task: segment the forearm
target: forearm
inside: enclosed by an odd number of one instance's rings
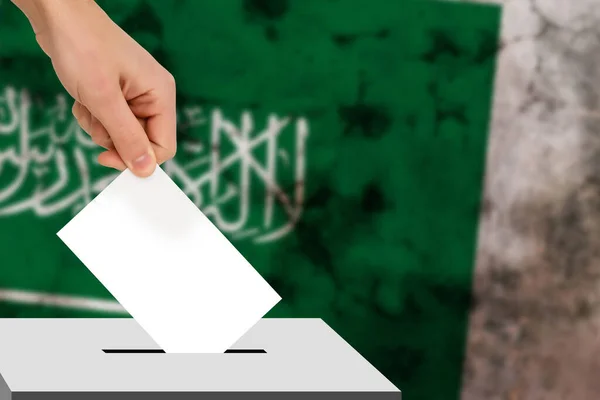
[[[61,16],[81,6],[85,7],[91,3],[95,3],[95,0],[11,0],[26,16],[30,22],[36,34],[37,34],[44,30],[53,22],[59,20]]]

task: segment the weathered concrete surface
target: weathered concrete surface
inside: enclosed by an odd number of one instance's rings
[[[506,0],[497,2],[504,5],[501,49],[498,58],[492,128],[489,145],[484,208],[482,212],[475,280],[475,303],[471,316],[469,339],[464,372],[462,400],[497,399],[570,399],[583,400],[600,398],[600,267],[600,0]]]

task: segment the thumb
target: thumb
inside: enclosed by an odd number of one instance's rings
[[[156,168],[156,157],[148,137],[142,126],[131,110],[118,86],[101,96],[94,96],[85,104],[92,115],[98,119],[107,131],[117,152],[127,167],[136,175],[140,177],[150,176]]]

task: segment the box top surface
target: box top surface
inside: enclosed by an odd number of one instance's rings
[[[266,354],[106,354],[102,349],[157,349],[156,344],[133,319],[0,319],[0,374],[13,392],[50,391],[64,392],[87,391],[165,391],[306,391],[399,392],[397,388],[327,325],[320,319],[262,319],[231,348],[244,349],[264,349]]]

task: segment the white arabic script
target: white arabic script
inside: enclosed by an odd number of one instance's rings
[[[208,110],[196,105],[182,107],[178,112],[178,131],[187,133],[181,140],[177,157],[164,164],[163,168],[199,208],[225,233],[239,239],[251,239],[256,243],[266,243],[280,239],[293,230],[303,211],[306,164],[306,144],[309,132],[309,123],[305,118],[282,117],[271,113],[260,119],[248,111],[242,111],[237,122],[227,118],[224,111],[218,107]],[[52,107],[34,107],[28,91],[7,87],[0,94],[0,219],[32,211],[40,219],[69,211],[73,215],[86,205],[116,177],[118,173],[98,165],[96,159],[101,151],[81,129],[69,112],[67,97],[63,94],[58,94]]]

